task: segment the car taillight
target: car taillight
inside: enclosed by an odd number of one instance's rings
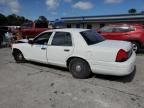
[[[117,54],[116,58],[116,62],[123,62],[127,60],[128,58],[127,52],[125,50],[121,49],[120,49]]]

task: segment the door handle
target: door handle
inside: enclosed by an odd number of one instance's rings
[[[42,49],[41,47],[41,50],[45,50],[47,49],[43,47]]]
[[[64,49],[65,52],[69,52],[71,50],[67,49]]]

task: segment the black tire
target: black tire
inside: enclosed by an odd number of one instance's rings
[[[91,71],[89,64],[85,61],[81,59],[77,58],[75,58],[71,60],[69,64],[69,71],[71,72],[73,77],[82,79],[89,78],[91,75],[92,74]]]
[[[17,51],[14,51],[13,55],[16,62],[19,63],[24,63],[25,61],[25,59],[23,55],[20,51],[16,50]]]
[[[139,43],[135,42],[132,42],[133,46],[133,52],[134,50],[137,54],[139,51],[140,47]]]

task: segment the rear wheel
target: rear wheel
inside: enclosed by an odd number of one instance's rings
[[[133,51],[136,52],[138,52],[140,47],[139,43],[135,42],[132,42],[133,47]]]
[[[73,76],[73,77],[82,79],[87,78],[89,78],[91,75],[91,70],[88,63],[87,62],[83,60],[78,58],[75,58],[71,60],[69,64],[69,69]]]
[[[25,61],[24,57],[22,53],[19,51],[18,50],[14,51],[14,55],[13,53],[14,58],[17,63],[24,63]]]

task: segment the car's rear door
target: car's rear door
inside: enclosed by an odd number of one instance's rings
[[[73,48],[72,35],[68,32],[55,32],[55,33],[51,41],[51,45],[49,45],[47,49],[47,53],[48,63],[53,64],[55,64],[61,66],[66,66],[66,59],[72,54]]]

